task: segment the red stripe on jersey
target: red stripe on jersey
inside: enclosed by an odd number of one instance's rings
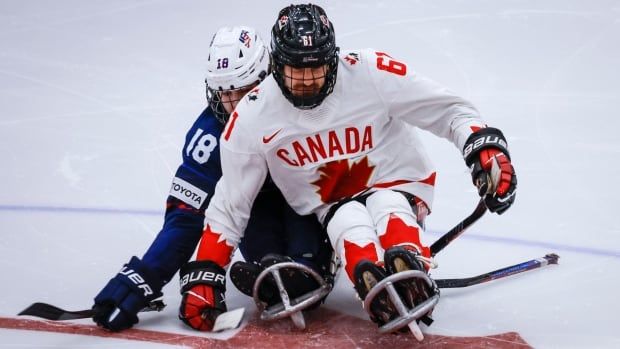
[[[430,176],[422,180],[418,181],[418,182],[426,184],[433,186],[435,185],[436,176],[436,172],[433,172]]]
[[[345,268],[347,274],[352,282],[355,283],[353,273],[355,267],[361,260],[365,259],[370,261],[374,263],[378,261],[378,257],[374,243],[370,242],[364,246],[361,247],[355,243],[345,240],[344,241],[344,252],[346,265]]]
[[[373,185],[374,188],[387,188],[403,184],[411,183],[413,181],[407,180],[395,180],[395,181],[380,183]]]
[[[378,183],[372,186],[375,188],[387,188],[403,184],[413,183],[412,182],[411,180],[395,180],[395,181],[379,183]],[[417,181],[418,182],[426,184],[433,186],[435,185],[436,173],[437,172],[433,172],[429,177],[421,180]]]
[[[222,234],[212,231],[210,225],[207,226],[203,233],[201,241],[198,248],[197,256],[197,260],[208,260],[217,263],[219,266],[224,267],[230,263],[233,247],[227,244],[225,239],[219,241]]]
[[[231,134],[234,127],[236,121],[238,117],[238,113],[235,111],[234,111],[230,118],[229,122],[226,124],[226,128],[224,138],[227,142],[229,139]]]
[[[201,211],[189,205],[187,205],[181,202],[176,202],[181,200],[173,199],[174,201],[169,200],[166,204],[166,211],[172,209],[177,209],[185,211],[189,211],[193,213],[199,214],[203,215],[203,211]]]

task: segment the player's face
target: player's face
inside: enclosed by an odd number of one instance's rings
[[[283,74],[285,85],[291,92],[294,96],[303,97],[311,97],[317,95],[325,83],[326,80],[327,64],[319,67],[305,68],[295,68],[285,65],[283,70]]]
[[[232,113],[238,103],[245,95],[248,92],[258,84],[253,84],[245,87],[233,90],[230,90],[219,92],[221,102],[225,109],[228,114]]]

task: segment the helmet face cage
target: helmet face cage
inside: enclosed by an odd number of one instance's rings
[[[226,124],[230,115],[225,106],[228,106],[230,110],[233,110],[237,104],[243,97],[248,92],[257,85],[261,81],[257,81],[247,86],[246,86],[235,89],[222,90],[222,91],[211,89],[207,82],[206,89],[206,95],[208,102],[216,117],[222,124]]]
[[[333,91],[335,85],[337,74],[338,55],[334,55],[334,58],[330,62],[318,67],[296,68],[298,67],[285,68],[285,64],[274,62],[274,77],[278,84],[284,96],[296,107],[302,109],[311,109],[320,105],[325,98]],[[290,70],[296,72],[291,74]]]
[[[296,107],[302,109],[311,109],[321,104],[324,99],[333,91],[336,81],[339,49],[335,44],[335,34],[333,26],[327,17],[324,10],[318,6],[310,4],[306,5],[292,5],[280,11],[278,18],[272,29],[272,39],[271,44],[274,69],[273,74],[284,96]]]
[[[214,113],[216,118],[223,124],[227,122],[229,115],[221,102],[220,96],[218,92],[210,88],[209,87],[207,82],[205,80],[206,86],[206,97],[209,104]]]
[[[241,26],[239,27],[224,27],[219,29],[213,37],[209,49],[209,55],[207,60],[206,89],[206,95],[208,102],[216,117],[221,122],[225,124],[229,117],[229,113],[224,106],[228,104],[231,111],[243,95],[265,78],[270,72],[270,56],[267,48],[258,34],[253,28]]]

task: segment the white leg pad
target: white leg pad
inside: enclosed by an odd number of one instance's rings
[[[405,224],[421,229],[417,223],[417,219],[410,205],[402,194],[388,189],[389,190],[381,190],[374,193],[367,198],[366,207],[372,219],[376,229],[377,234],[381,235],[385,234],[389,218],[392,213],[404,221]]]
[[[343,263],[344,268],[346,265],[344,250],[344,239],[361,247],[365,246],[371,243],[375,246],[379,259],[382,259],[383,253],[375,231],[374,224],[366,207],[362,204],[356,201],[350,201],[342,206],[337,210],[328,224],[327,228],[327,232],[333,247]]]

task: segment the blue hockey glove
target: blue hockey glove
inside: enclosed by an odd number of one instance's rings
[[[108,283],[99,293],[94,300],[93,312],[94,310],[93,320],[100,326],[111,331],[120,331],[131,327],[138,322],[137,313],[147,306],[149,302],[162,296],[161,289],[165,283],[138,258],[134,256],[129,263],[124,265],[120,272],[113,278]]]

